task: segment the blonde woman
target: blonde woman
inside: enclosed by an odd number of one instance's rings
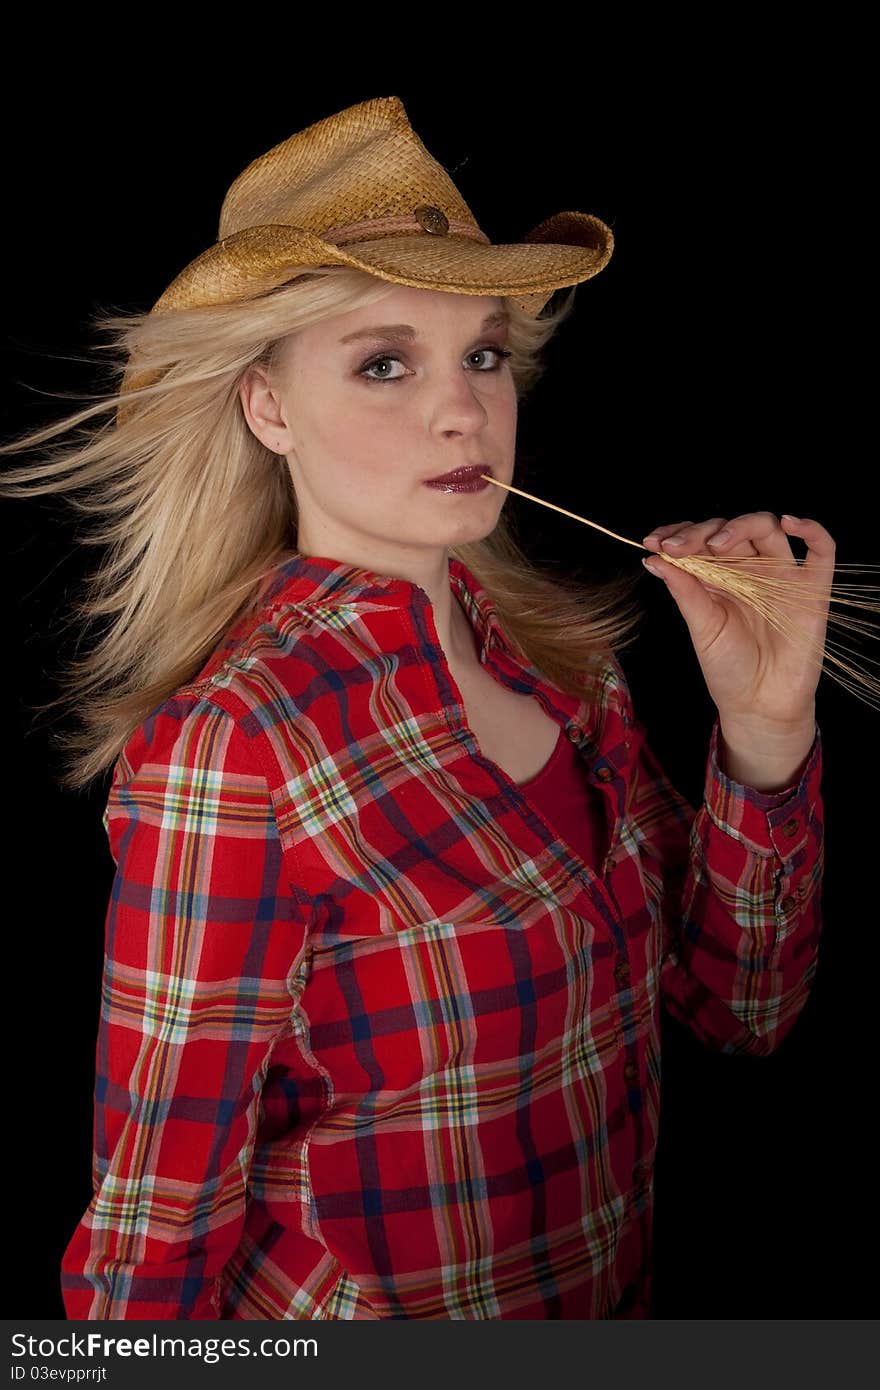
[[[94,1195],[65,1248],[60,1281],[68,1317],[96,1319],[644,1318],[648,1313],[653,1161],[658,1138],[660,1003],[714,1048],[768,1054],[793,1027],[815,971],[822,861],[821,747],[813,700],[820,667],[693,576],[657,561],[686,621],[718,715],[708,752],[706,802],[696,810],[672,787],[647,745],[616,655],[637,624],[630,579],[595,587],[558,583],[534,568],[505,525],[503,487],[514,478],[518,405],[542,370],[540,351],[572,306],[573,287],[602,270],[613,250],[610,230],[590,214],[559,214],[517,245],[492,246],[393,96],[359,104],[303,130],[247,167],[225,197],[218,242],[181,273],[150,314],[115,319],[124,378],[110,400],[4,449],[8,454],[110,412],[84,443],[7,475],[4,494],[74,493],[108,551],[81,612],[112,621],[67,681],[82,727],[67,744],[71,789],[113,769],[104,822],[117,869],[106,919],[104,982],[96,1061]],[[812,577],[831,576],[835,543],[819,523],[790,524],[764,512],[658,528],[645,548],[677,554],[790,555],[789,534],[806,540]]]

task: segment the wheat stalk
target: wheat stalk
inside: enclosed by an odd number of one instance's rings
[[[693,574],[708,586],[735,598],[788,638],[822,656],[822,668],[844,688],[875,709],[880,709],[880,682],[877,677],[853,664],[844,648],[827,638],[821,645],[790,616],[789,610],[811,611],[809,597],[812,593],[824,607],[825,601],[871,614],[880,613],[880,602],[867,596],[880,590],[878,585],[831,583],[830,592],[824,584],[808,585],[801,574],[796,582],[788,578],[793,560],[802,568],[796,557],[742,556],[671,556],[663,552],[663,560]],[[502,488],[569,517],[639,550],[648,550],[644,546],[578,514],[482,473],[481,477]],[[877,639],[876,624],[868,619],[828,612],[827,628],[843,629]],[[835,564],[835,571],[862,573],[880,570],[880,565]],[[879,663],[865,657],[868,667]],[[786,572],[773,574],[774,568]]]

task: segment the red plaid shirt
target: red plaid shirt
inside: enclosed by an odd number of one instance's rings
[[[96,1058],[94,1196],[65,1249],[60,1279],[69,1319],[510,1319],[646,1317],[660,1073],[658,1012],[661,1001],[711,1047],[765,1055],[785,1036],[803,1006],[816,965],[823,851],[820,730],[795,787],[763,795],[730,780],[717,765],[718,721],[711,734],[703,805],[696,811],[672,786],[646,745],[620,665],[612,660],[578,700],[551,685],[508,644],[491,601],[462,562],[450,558],[450,581],[478,635],[484,668],[512,691],[533,694],[574,743],[601,814],[603,863],[585,862],[523,788],[479,751],[438,639],[430,603],[421,587],[322,557],[290,557],[274,573],[258,614],[235,626],[201,674],[154,710],[118,758],[104,820],[117,869],[107,914],[105,970]]]

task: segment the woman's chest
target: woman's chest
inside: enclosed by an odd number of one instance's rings
[[[535,697],[510,691],[480,667],[457,676],[456,681],[461,695],[467,723],[476,740],[483,755],[498,765],[514,782],[522,783],[532,778],[545,766],[552,754],[560,734],[560,725],[547,714]]]
[[[518,930],[553,913],[585,913],[613,937],[638,892],[612,897],[603,881],[612,864],[628,858],[621,840],[630,774],[625,748],[626,730],[613,709],[606,709],[595,738],[584,735],[586,708],[498,654],[487,671],[477,662],[452,665],[414,660],[421,651],[413,644],[413,660],[387,661],[360,681],[326,682],[312,697],[308,717],[286,723],[277,734],[295,741],[288,754],[279,746],[283,777],[276,796],[276,817],[296,888],[313,905],[312,929],[328,947],[356,940],[387,939],[434,924],[455,924],[457,933],[515,923]],[[550,761],[561,738],[563,754],[576,754],[578,767],[559,757],[552,795],[565,793],[562,818],[526,784]],[[571,821],[589,816],[599,823],[596,852],[581,862],[581,852],[569,849]]]

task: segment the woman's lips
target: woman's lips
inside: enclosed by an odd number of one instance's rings
[[[474,492],[487,488],[488,482],[480,475],[492,473],[488,466],[472,466],[453,470],[448,474],[426,481],[425,485],[449,492]]]

